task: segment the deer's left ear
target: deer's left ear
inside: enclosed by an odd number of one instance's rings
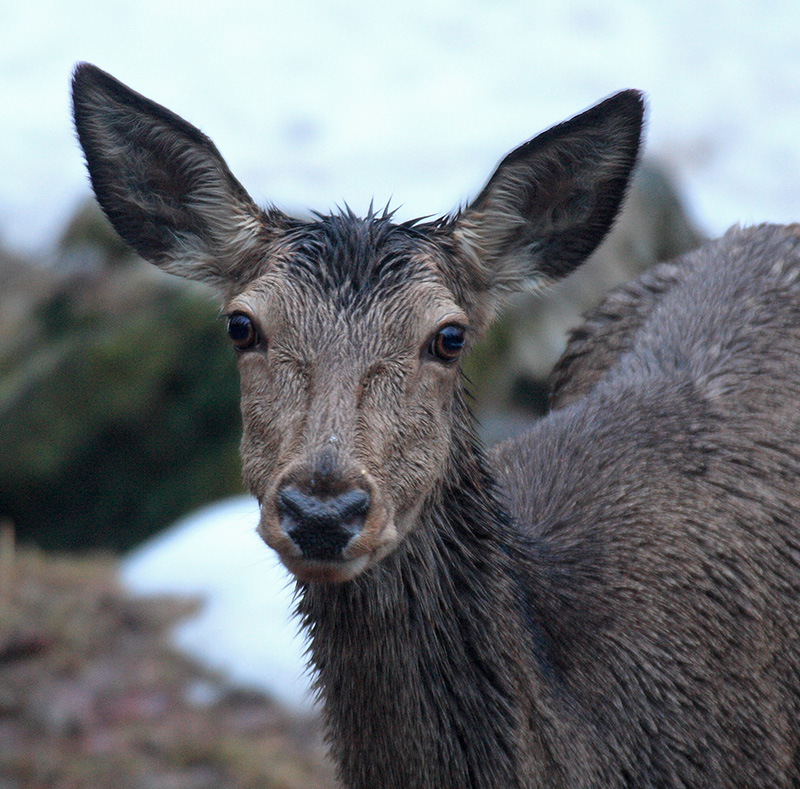
[[[468,265],[473,286],[499,295],[503,292],[551,283],[569,274],[594,251],[609,230],[620,207],[637,158],[643,122],[644,103],[641,93],[632,90],[618,93],[576,117],[546,131],[513,151],[503,160],[479,195],[455,220],[450,232]]]

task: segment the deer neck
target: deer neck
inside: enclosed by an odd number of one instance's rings
[[[353,581],[338,585],[310,585],[303,587],[298,609],[310,637],[311,662],[316,671],[332,750],[346,785],[354,787],[475,787],[533,785],[519,779],[530,770],[520,761],[546,763],[539,735],[530,736],[530,711],[520,705],[538,681],[532,656],[537,648],[526,618],[524,597],[512,569],[518,551],[503,507],[499,504],[483,453],[467,429],[456,438],[450,475],[433,493],[415,530],[391,556]]]

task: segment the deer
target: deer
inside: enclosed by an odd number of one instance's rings
[[[800,787],[800,535],[797,512],[800,470],[800,226],[733,227],[727,234],[613,292],[574,333],[553,375],[552,409],[528,431],[487,451],[477,437],[459,361],[484,333],[509,293],[558,281],[579,266],[603,240],[621,207],[641,146],[644,100],[638,91],[624,90],[524,143],[501,161],[477,197],[443,218],[400,222],[386,209],[359,217],[347,207],[306,218],[256,206],[209,138],[189,123],[90,64],[79,64],[73,74],[74,119],[97,201],[121,237],[142,257],[170,273],[210,284],[221,297],[241,380],[242,478],[260,504],[259,534],[297,579],[297,612],[305,632],[330,749],[342,783],[350,788],[601,787]]]

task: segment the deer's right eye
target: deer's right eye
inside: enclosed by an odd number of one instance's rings
[[[252,349],[258,345],[260,341],[259,333],[252,319],[248,316],[242,313],[233,313],[228,316],[227,323],[227,332],[236,349],[242,351]]]
[[[454,362],[460,354],[464,345],[464,328],[456,324],[448,324],[439,329],[433,337],[428,347],[428,351],[432,357],[441,362],[448,363]]]

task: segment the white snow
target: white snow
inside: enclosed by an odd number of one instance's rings
[[[176,594],[202,597],[205,603],[199,614],[177,626],[173,634],[177,646],[227,674],[234,682],[265,689],[287,706],[302,711],[312,710],[313,700],[309,690],[310,678],[305,671],[304,642],[292,617],[294,583],[274,554],[254,532],[259,516],[257,501],[249,496],[240,496],[211,505],[183,519],[130,553],[121,564],[121,580],[131,592],[146,595]]]
[[[327,209],[347,201],[357,212],[392,199],[401,219],[444,212],[476,193],[500,156],[527,138],[621,88],[636,87],[647,91],[649,104],[648,152],[669,165],[703,229],[716,235],[735,222],[800,220],[800,4],[795,0],[671,0],[563,0],[557,3],[528,0],[408,0],[400,4],[359,0],[229,0],[225,4],[190,0],[0,0],[0,237],[17,249],[42,251],[52,244],[70,213],[89,191],[70,123],[68,85],[73,63],[88,59],[191,121],[211,136],[257,202],[272,201],[286,210]],[[257,515],[253,502],[233,501],[182,522],[128,558],[124,577],[137,590],[201,593],[209,600],[206,612],[177,631],[178,643],[244,681],[263,685],[291,704],[303,704],[302,645],[285,619],[291,604],[285,573],[253,533]]]

